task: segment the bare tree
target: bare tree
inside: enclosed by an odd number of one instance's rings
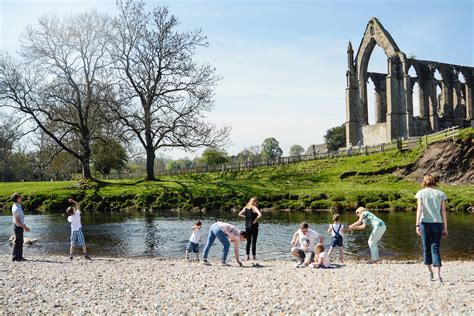
[[[55,158],[62,150],[51,138],[42,131],[40,131],[35,138],[31,140],[30,145],[33,145],[32,151],[28,155],[29,160],[34,167],[32,178],[35,180],[44,181],[48,173],[47,169],[51,165]]]
[[[177,147],[189,151],[201,146],[220,147],[228,140],[229,127],[218,128],[205,120],[205,113],[213,108],[213,89],[219,79],[215,74],[215,69],[207,64],[199,64],[193,60],[196,48],[208,45],[200,30],[192,31],[178,31],[178,20],[163,7],[157,7],[151,13],[144,10],[144,2],[128,0],[117,2],[120,13],[114,20],[113,27],[111,55],[114,63],[118,81],[116,95],[120,98],[109,101],[112,110],[136,137],[146,151],[146,180],[154,180],[154,162],[157,150]]]
[[[61,149],[73,156],[81,162],[83,178],[91,179],[90,161],[91,153],[91,142],[98,137],[103,126],[108,123],[101,110],[103,97],[107,88],[104,84],[108,65],[106,56],[108,18],[92,11],[67,17],[62,19],[54,15],[46,15],[40,18],[37,25],[28,27],[22,39],[21,57],[22,61],[16,62],[6,55],[0,56],[0,106],[7,106],[23,114],[47,135],[56,142]]]

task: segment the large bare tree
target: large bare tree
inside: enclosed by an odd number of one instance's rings
[[[227,127],[218,128],[205,120],[205,113],[213,108],[213,90],[219,78],[215,73],[215,69],[208,64],[199,64],[194,59],[196,49],[208,45],[201,31],[182,31],[178,29],[178,19],[169,13],[166,7],[158,7],[150,12],[146,11],[142,1],[120,0],[117,2],[120,13],[114,20],[111,41],[111,56],[115,67],[116,83],[115,98],[110,104],[113,111],[136,137],[146,151],[147,180],[155,180],[154,163],[157,149],[180,148],[190,151],[201,146],[220,147],[227,141],[229,132]]]
[[[22,39],[21,60],[15,61],[7,55],[0,56],[0,106],[7,106],[23,114],[47,135],[57,143],[59,147],[79,160],[82,166],[82,177],[87,179],[91,178],[90,160],[91,156],[91,142],[100,135],[104,125],[109,122],[104,116],[102,111],[104,95],[108,88],[104,85],[108,64],[107,46],[109,22],[108,18],[93,11],[61,18],[55,15],[46,15],[40,18],[37,24],[26,29]]]

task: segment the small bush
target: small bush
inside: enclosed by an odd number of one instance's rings
[[[314,210],[324,210],[329,209],[331,208],[333,204],[331,201],[325,200],[316,200],[318,201],[313,201],[310,206],[311,209]]]
[[[370,202],[366,204],[366,207],[369,209],[386,209],[390,208],[390,203],[386,201],[376,201],[374,202]]]
[[[339,193],[330,193],[328,196],[329,199],[333,201],[343,201],[347,198],[343,195],[345,194]]]

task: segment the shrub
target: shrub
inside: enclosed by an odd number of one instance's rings
[[[331,208],[333,204],[331,201],[325,200],[316,200],[318,201],[313,201],[310,206],[311,209],[314,210],[324,210],[329,209]]]

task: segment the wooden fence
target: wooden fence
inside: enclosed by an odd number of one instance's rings
[[[250,161],[194,167],[174,170],[162,170],[157,172],[157,176],[170,176],[188,174],[198,174],[220,172],[234,172],[261,167],[267,167],[290,164],[304,161],[308,161],[322,159],[347,157],[361,155],[367,155],[392,150],[397,150],[401,151],[413,148],[420,145],[427,145],[437,141],[456,137],[459,131],[457,126],[445,130],[421,137],[417,137],[408,139],[398,139],[391,142],[373,146],[358,146],[350,148],[340,149],[336,151],[323,153],[315,153],[307,155],[279,157],[273,160]]]
[[[448,128],[444,130],[421,137],[419,141],[419,144],[423,146],[427,146],[432,143],[448,139],[452,139],[454,142],[455,138],[459,135],[459,128],[460,127],[456,126],[454,127]]]

